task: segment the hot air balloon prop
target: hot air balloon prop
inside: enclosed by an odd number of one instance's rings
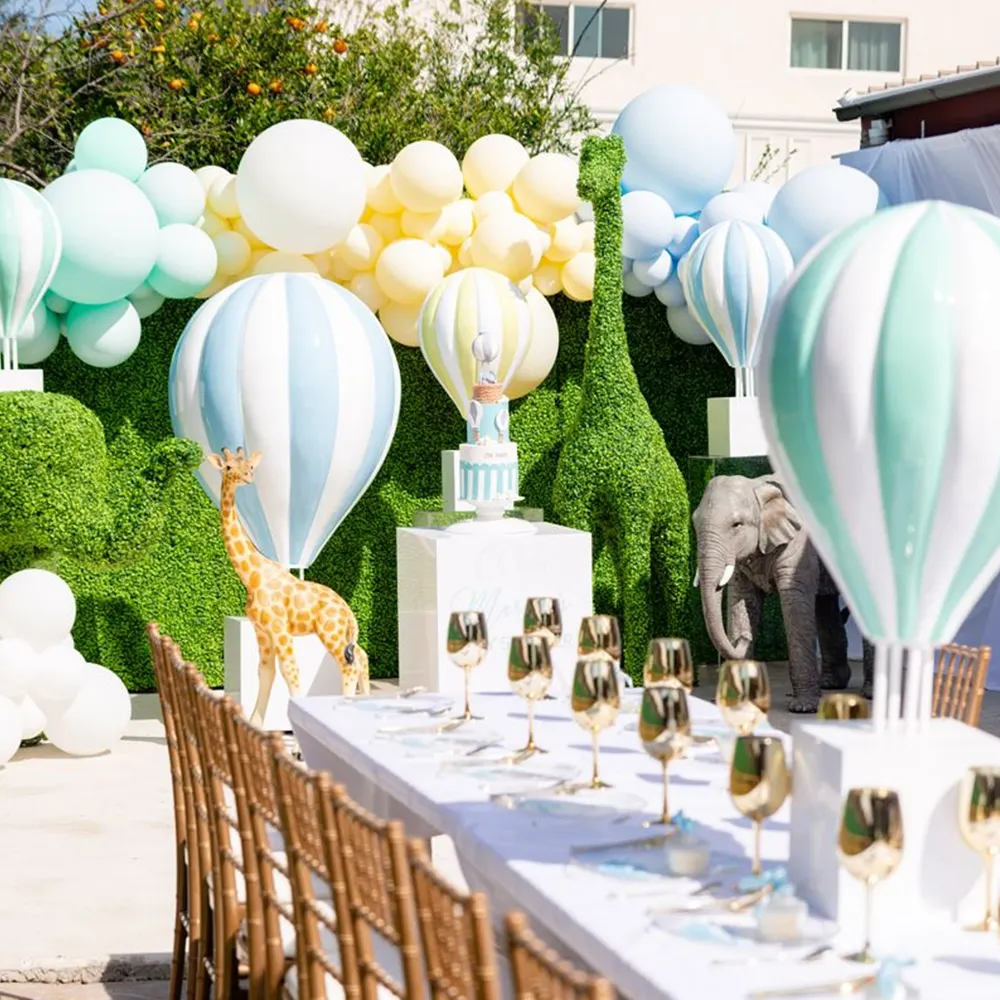
[[[853,224],[810,252],[773,308],[763,340],[760,368],[761,412],[774,469],[784,480],[806,529],[836,580],[862,631],[877,646],[873,714],[876,728],[925,729],[931,713],[934,647],[950,641],[1000,567],[1000,398],[994,382],[1000,367],[1000,341],[994,328],[1000,311],[1000,219],[980,211],[942,202],[922,202],[887,209]],[[901,691],[906,664],[905,702]]]
[[[207,300],[190,320],[175,349],[170,374],[169,404],[175,434],[199,442],[207,454],[242,448],[247,455],[259,451],[265,458],[251,483],[237,492],[237,508],[252,540],[265,556],[289,568],[307,569],[366,490],[383,464],[394,435],[400,406],[400,376],[392,346],[373,313],[350,291],[308,273],[273,273],[240,281]],[[218,506],[222,478],[206,459],[197,473],[201,485]]]
[[[41,303],[58,266],[62,245],[61,231],[53,209],[41,194],[19,181],[0,179],[0,342],[2,346],[2,370],[15,370],[19,367],[17,338]]]

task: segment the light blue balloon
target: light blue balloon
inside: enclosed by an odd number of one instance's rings
[[[657,257],[646,260],[638,260],[633,263],[633,276],[643,284],[654,289],[664,283],[669,277],[673,271],[674,263],[673,259],[667,251],[663,250]]]
[[[699,210],[727,184],[736,163],[737,145],[732,125],[724,110],[699,89],[685,84],[667,84],[650,88],[628,103],[617,118],[612,130],[624,140],[627,158],[622,184],[624,191],[648,190],[662,196],[677,213],[686,214]]]
[[[631,271],[623,276],[623,289],[625,293],[633,297],[642,298],[652,293],[653,288],[639,280],[634,271]]]
[[[101,305],[73,305],[65,320],[66,338],[73,353],[85,363],[94,367],[107,368],[121,364],[133,354],[140,342],[141,322],[133,305],[125,299]]]
[[[656,287],[654,291],[658,300],[665,306],[676,308],[686,305],[685,292],[676,269],[663,284]]]
[[[217,267],[217,253],[211,238],[202,230],[192,225],[174,224],[163,228],[159,233],[158,250],[155,264],[147,279],[149,286],[156,292],[170,299],[189,298],[203,290],[214,278]]]
[[[886,202],[876,182],[859,170],[837,164],[821,164],[807,168],[793,177],[777,191],[767,215],[766,224],[781,236],[796,262],[825,237],[886,206]]]
[[[163,304],[166,300],[164,296],[152,289],[149,284],[145,282],[127,296],[128,300],[133,304],[140,319],[144,319],[154,314]]]
[[[17,338],[18,360],[21,365],[39,364],[48,358],[55,350],[61,337],[60,319],[43,304],[39,304],[26,322],[20,329]]]
[[[77,171],[77,165],[75,160],[71,160],[63,172],[64,174],[68,174]]]
[[[699,230],[698,219],[688,216],[679,216],[675,219],[673,235],[665,248],[677,261],[686,254],[699,236]]]
[[[742,183],[733,188],[734,192],[748,195],[760,204],[762,212],[766,215],[779,188],[775,185],[762,181],[751,180]]]
[[[63,235],[63,252],[50,289],[71,302],[95,305],[121,300],[146,279],[156,260],[158,229],[156,215],[149,201],[137,186],[117,174],[104,170],[82,169],[58,178],[41,192],[53,207]]]
[[[135,182],[146,168],[148,156],[145,142],[140,132],[128,122],[117,118],[107,117],[93,121],[83,129],[76,141],[73,160],[76,170],[97,169],[109,171]]]
[[[51,313],[58,315],[65,315],[74,303],[62,297],[51,291],[48,291],[43,298],[43,303]]]
[[[746,193],[732,191],[722,193],[712,198],[706,205],[701,214],[698,222],[699,232],[703,234],[709,229],[721,222],[738,220],[759,224],[763,222],[764,211],[758,200]]]
[[[622,252],[624,256],[633,259],[644,259],[657,256],[670,240],[674,232],[675,218],[670,205],[660,196],[650,191],[636,190],[623,195],[621,203],[623,219],[623,237]]]
[[[703,346],[712,343],[708,335],[691,313],[686,306],[667,307],[667,321],[670,328],[679,339],[692,346]]]
[[[204,190],[195,172],[178,163],[165,162],[152,165],[139,177],[137,184],[149,199],[156,213],[161,227],[180,223],[194,225],[204,213],[206,199]]]

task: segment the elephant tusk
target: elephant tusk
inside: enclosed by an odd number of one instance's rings
[[[699,586],[699,571],[696,569],[692,585],[696,590]]]
[[[731,579],[734,572],[734,564],[727,564],[719,581],[718,585],[718,589],[725,587]]]

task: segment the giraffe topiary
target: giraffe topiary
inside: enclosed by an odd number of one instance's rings
[[[596,270],[578,412],[570,422],[558,462],[553,500],[558,519],[566,526],[599,533],[612,555],[619,583],[624,649],[624,669],[638,681],[652,628],[652,602],[665,599],[671,627],[676,633],[685,622],[688,581],[676,568],[687,567],[689,547],[689,507],[684,480],[641,391],[629,354],[622,304],[623,289],[621,259],[623,228],[620,186],[626,155],[620,136],[587,137],[581,151],[578,187],[579,196],[592,204],[594,213]]]

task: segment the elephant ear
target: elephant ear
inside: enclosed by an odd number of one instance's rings
[[[797,513],[786,497],[778,482],[768,481],[756,487],[754,492],[760,508],[759,550],[765,554],[777,547],[791,542],[801,527],[801,522]]]

